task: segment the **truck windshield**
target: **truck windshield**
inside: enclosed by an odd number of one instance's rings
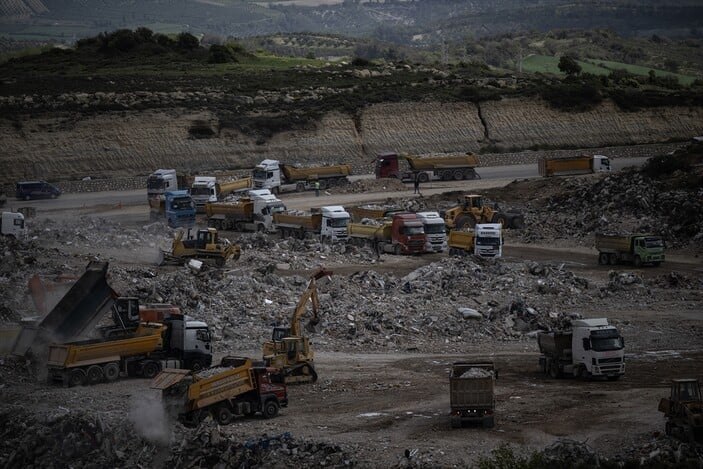
[[[164,180],[160,177],[155,177],[151,176],[153,177],[148,177],[147,182],[147,189],[163,189],[165,184],[164,185]]]
[[[424,228],[421,226],[416,227],[414,226],[407,226],[403,227],[402,233],[406,235],[417,235],[424,234]]]
[[[333,219],[329,219],[328,226],[335,228],[343,228],[347,226],[350,219],[346,218],[331,218]]]
[[[174,210],[182,210],[192,208],[194,207],[194,203],[190,197],[184,197],[180,198],[177,198],[172,201],[171,205]]]
[[[606,351],[619,350],[623,348],[624,346],[622,338],[618,337],[616,338],[591,338],[592,348],[595,351]]]
[[[190,191],[191,195],[199,196],[202,195],[209,196],[210,194],[210,189],[206,187],[192,187]]]
[[[253,175],[254,179],[267,179],[267,172],[268,171],[260,169],[256,169],[253,171]],[[272,173],[268,173],[269,174],[270,174],[272,178]]]
[[[438,234],[445,233],[446,231],[444,223],[438,223],[436,224],[426,224],[424,227],[424,232],[428,234]]]
[[[488,246],[500,246],[500,238],[496,237],[477,237],[475,241],[477,245]]]
[[[275,205],[271,205],[269,206],[271,213],[280,213],[285,211],[286,209],[287,208],[283,205],[279,204]]]
[[[664,247],[663,244],[663,240],[660,238],[655,238],[651,237],[649,238],[645,238],[645,244],[646,248],[659,248]]]

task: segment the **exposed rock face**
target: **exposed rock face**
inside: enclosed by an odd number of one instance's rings
[[[372,172],[371,155],[378,151],[393,150],[412,153],[476,151],[487,145],[497,145],[506,149],[540,146],[582,148],[682,140],[703,133],[703,108],[666,107],[647,109],[635,113],[622,111],[608,101],[590,112],[570,113],[555,111],[539,100],[514,99],[482,103],[479,108],[473,103],[395,103],[370,106],[355,120],[352,116],[336,113],[326,115],[313,129],[282,132],[263,142],[228,128],[220,129],[217,115],[207,110],[196,112],[175,108],[162,111],[113,111],[91,116],[44,114],[40,117],[15,115],[12,119],[0,119],[0,163],[5,170],[0,175],[0,183],[11,183],[26,178],[42,178],[50,180],[73,179],[87,175],[109,177],[151,173],[156,167],[172,167],[185,171],[195,171],[252,167],[262,159],[270,158],[292,163],[351,163],[357,173]],[[194,126],[212,128],[210,138],[194,138],[191,131]]]

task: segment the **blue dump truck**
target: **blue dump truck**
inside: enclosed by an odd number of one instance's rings
[[[149,199],[150,211],[150,219],[153,221],[161,220],[165,217],[169,227],[175,228],[180,227],[191,227],[195,225],[196,209],[193,199],[187,190],[175,190],[165,192],[163,200],[157,197]]]

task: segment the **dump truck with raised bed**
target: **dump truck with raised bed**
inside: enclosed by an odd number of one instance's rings
[[[369,204],[365,205],[349,208],[349,212],[351,216],[351,220],[358,223],[365,219],[374,220],[378,220],[384,218],[391,218],[395,213],[406,212],[406,210],[396,206],[390,206],[372,205]]]
[[[502,228],[500,224],[477,224],[473,231],[467,231],[451,230],[448,237],[449,254],[454,255],[467,255],[472,254],[481,257],[501,257],[503,241],[502,236]]]
[[[565,157],[543,157],[538,162],[538,168],[540,176],[547,177],[565,175],[571,175],[586,174],[598,172],[607,172],[611,170],[610,161],[608,157],[601,155],[581,155],[583,156]]]
[[[469,194],[464,196],[463,201],[459,201],[458,205],[445,211],[443,215],[446,224],[449,229],[454,229],[461,230],[469,228],[473,228],[477,224],[498,223],[502,225],[502,228],[508,228],[519,229],[524,227],[524,217],[519,213],[515,212],[503,211],[494,206],[492,207],[486,204],[482,196],[474,194]]]
[[[664,413],[666,419],[665,434],[677,437],[692,444],[703,443],[703,399],[698,379],[689,378],[687,379],[674,379],[671,383],[670,397],[661,399],[658,407],[659,411]]]
[[[179,231],[172,242],[172,247],[170,252],[162,252],[163,257],[162,263],[176,262],[177,263],[184,263],[191,259],[214,263],[217,267],[223,267],[228,259],[238,260],[241,254],[241,249],[239,245],[232,244],[225,238],[220,239],[215,228],[199,229],[195,238],[188,237],[187,239],[183,240],[184,231]]]
[[[298,167],[282,163],[277,160],[265,159],[253,171],[254,188],[259,189],[267,189],[275,194],[294,191],[301,192],[315,188],[315,184],[319,183],[320,190],[349,183],[348,177],[352,174],[350,165],[344,164],[308,167]]]
[[[494,424],[496,371],[492,362],[481,361],[479,362],[457,362],[452,365],[449,377],[450,399],[450,421],[452,428],[459,428],[465,423],[480,423],[486,428],[492,428]]]
[[[623,235],[596,233],[595,238],[595,246],[599,253],[598,263],[602,265],[613,265],[624,262],[631,263],[638,267],[644,264],[650,264],[656,267],[660,265],[665,259],[663,238],[652,234],[629,234]]]
[[[376,158],[375,173],[377,179],[384,178],[395,178],[404,182],[408,182],[417,180],[421,183],[436,180],[464,180],[481,178],[475,169],[479,164],[477,156],[472,153],[455,156],[415,156],[399,155],[394,152],[379,153]],[[401,169],[400,160],[406,160],[409,169]]]
[[[593,377],[605,377],[609,380],[618,380],[625,372],[625,364],[624,341],[617,328],[609,324],[607,319],[603,318],[573,320],[569,331],[563,331],[543,332],[538,334],[538,344],[540,352],[539,363],[540,370],[553,378],[565,376],[579,377],[586,379]]]
[[[426,238],[423,224],[418,218],[416,214],[408,213],[395,213],[391,220],[372,223],[352,223],[348,224],[349,242],[356,245],[371,245],[379,252],[390,253],[398,255],[420,254],[425,252]]]
[[[187,426],[195,426],[209,415],[220,425],[226,425],[232,422],[235,416],[252,416],[258,412],[265,418],[272,418],[278,415],[280,408],[288,405],[287,389],[279,370],[262,366],[255,366],[249,358],[237,357],[224,357],[219,366],[196,372],[176,369],[165,369],[152,380],[151,387],[162,391],[162,401],[170,414],[175,414],[180,422]]]
[[[350,218],[349,213],[341,206],[326,206],[319,208],[313,208],[310,212],[291,210],[275,213],[273,217],[274,228],[281,234],[281,237],[294,237],[302,239],[308,236],[318,237],[324,242],[334,242],[348,239],[347,228]]]
[[[237,200],[212,203],[206,204],[205,210],[208,220],[208,226],[223,230],[269,232],[275,232],[273,221],[274,214],[285,211],[285,204],[267,189],[249,190],[247,195]]]
[[[236,193],[245,191],[253,188],[253,181],[251,177],[247,177],[236,180],[226,182],[222,181],[218,181],[216,177],[210,176],[196,176],[190,189],[190,193],[194,201],[197,211],[201,213],[205,211],[206,204],[221,201],[226,197]]]
[[[49,344],[47,364],[49,381],[62,382],[65,386],[115,381],[121,375],[142,377],[150,379],[157,375],[163,368],[181,368],[200,369],[210,366],[212,361],[211,342],[211,335],[207,324],[182,315],[170,315],[159,322],[151,322],[141,321],[135,330],[122,335],[63,343]]]

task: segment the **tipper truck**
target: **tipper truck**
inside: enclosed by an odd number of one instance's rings
[[[198,369],[210,366],[212,360],[211,351],[211,335],[207,324],[182,315],[172,315],[159,322],[141,322],[134,332],[126,336],[109,339],[102,338],[49,345],[47,366],[49,380],[62,382],[66,386],[73,386],[81,384],[93,384],[103,381],[114,381],[122,374],[129,376],[139,376],[151,379],[163,368],[193,368]]]
[[[395,206],[365,205],[353,207],[348,211],[350,212],[352,221],[356,222],[360,222],[365,219],[376,220],[384,218],[391,218],[395,213],[404,212],[405,210],[399,207]]]
[[[173,228],[180,227],[191,227],[195,224],[196,210],[195,205],[188,191],[186,190],[175,190],[166,192],[162,198],[155,198],[149,199],[150,211],[150,221],[156,221],[165,218],[169,227]]]
[[[448,237],[449,254],[454,255],[464,255],[473,254],[480,257],[501,257],[503,241],[502,236],[502,228],[500,224],[477,224],[473,231],[467,231],[451,230]]]
[[[208,220],[208,226],[224,230],[270,232],[274,232],[273,215],[286,210],[285,204],[267,189],[250,190],[247,197],[243,197],[238,200],[212,203],[206,204],[205,210]]]
[[[350,218],[349,213],[341,206],[326,206],[319,208],[314,208],[309,212],[289,210],[289,211],[274,213],[273,218],[274,227],[281,235],[281,237],[296,237],[303,240],[308,234],[315,236],[319,236],[322,241],[327,242],[331,242],[348,239],[347,228]]]
[[[196,206],[196,210],[200,213],[204,212],[206,203],[215,203],[234,193],[251,189],[253,186],[253,179],[249,177],[227,182],[218,182],[217,178],[212,176],[196,176],[194,181],[190,189],[190,193]]]
[[[542,372],[554,378],[565,376],[580,377],[586,379],[592,377],[605,377],[609,380],[617,380],[625,373],[624,340],[615,326],[609,325],[606,318],[573,320],[569,331],[563,331],[543,332],[538,334],[538,343],[541,354],[539,358],[539,367]]]
[[[602,265],[614,265],[623,262],[630,262],[638,267],[644,264],[651,264],[658,267],[665,259],[664,250],[664,243],[661,237],[649,234],[608,235],[610,234],[595,233],[595,244],[596,248],[599,252],[598,263]]]
[[[360,245],[367,244],[373,245],[378,252],[392,253],[397,255],[406,254],[420,254],[425,252],[426,238],[423,225],[416,215],[411,213],[398,213],[393,216],[391,221],[383,221],[377,224],[349,223],[348,228],[350,242]]]
[[[11,236],[18,239],[26,236],[27,232],[25,224],[25,218],[22,213],[14,212],[1,212],[0,229],[0,234],[7,236]]]
[[[546,157],[539,159],[538,164],[539,174],[544,177],[564,175],[571,175],[586,174],[598,172],[607,172],[611,170],[610,161],[607,156],[599,155],[594,155],[590,156],[584,155],[580,156],[561,158],[550,158]]]
[[[168,411],[176,414],[180,422],[188,426],[195,426],[209,414],[221,425],[229,424],[235,416],[251,416],[258,412],[265,418],[272,418],[278,415],[280,407],[286,407],[288,403],[287,390],[279,370],[260,366],[255,366],[249,358],[224,357],[219,366],[197,372],[175,369],[165,369],[152,380],[151,388],[162,390],[162,399]]]
[[[384,178],[395,178],[405,182],[417,180],[422,183],[434,180],[441,180],[445,181],[454,180],[475,179],[480,177],[474,168],[479,164],[477,156],[472,153],[456,156],[442,156],[428,157],[399,155],[393,151],[377,154],[376,160],[375,173],[377,179]],[[410,170],[401,170],[399,160],[406,160]]]
[[[426,236],[425,251],[429,253],[436,252],[444,252],[447,248],[447,237],[446,226],[443,218],[435,211],[428,211],[426,212],[419,212],[416,214],[419,220],[422,222]]]
[[[314,184],[319,183],[320,189],[325,189],[332,186],[345,184],[349,182],[347,177],[351,175],[351,166],[346,164],[309,167],[298,167],[281,163],[277,160],[265,159],[253,171],[254,187],[258,189],[267,189],[276,194],[284,192],[296,191],[300,192],[316,188]]]
[[[459,428],[465,423],[480,423],[486,428],[492,428],[494,424],[495,398],[494,389],[496,374],[493,362],[457,362],[452,365],[449,376],[450,398],[450,423],[453,428]]]

